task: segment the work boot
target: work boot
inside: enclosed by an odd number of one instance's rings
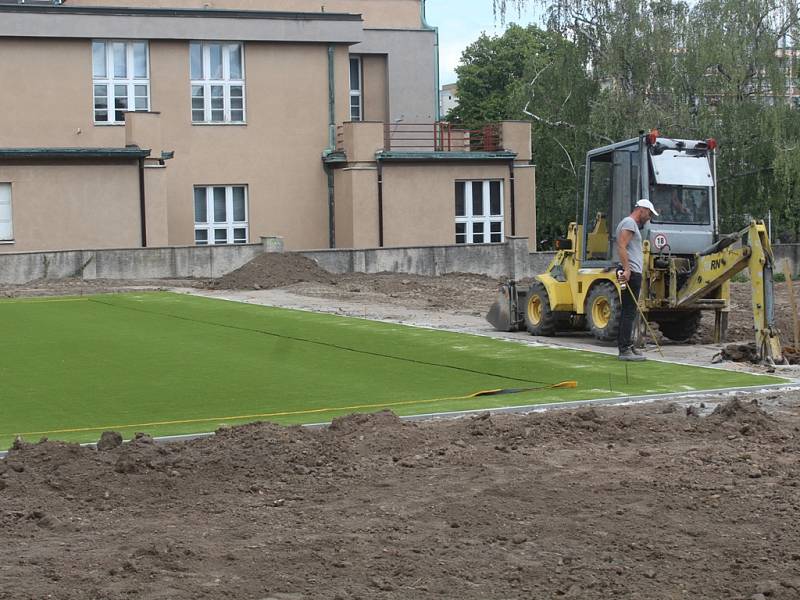
[[[632,346],[630,350],[634,355],[639,356],[645,356],[643,351],[639,348],[635,346]]]
[[[634,353],[632,348],[628,348],[619,352],[618,359],[624,361],[637,362],[644,361],[647,359],[642,355],[638,355]]]

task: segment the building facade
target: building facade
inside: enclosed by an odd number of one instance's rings
[[[421,124],[433,126],[438,118],[436,31],[424,22],[424,3],[415,0],[187,0],[70,0],[63,3],[0,0],[0,203],[0,252],[93,248],[258,243],[261,236],[282,236],[287,249],[310,249],[362,244],[445,243],[483,241],[456,235],[458,181],[486,181],[488,195],[509,184],[508,169],[499,174],[496,162],[510,159],[474,153],[441,169],[442,140],[416,156],[425,176],[446,184],[429,185],[417,180],[380,181],[353,202],[344,172],[379,167],[375,157],[386,150],[385,134],[374,139],[371,166],[348,157],[336,140],[345,123],[380,123],[380,129]],[[370,236],[353,236],[346,219],[337,225],[336,215],[351,205],[356,229],[371,230]],[[443,219],[421,219],[402,208],[410,203]],[[380,201],[384,203],[384,231],[416,231],[382,236],[380,220],[373,214]],[[533,188],[519,195],[521,204],[532,210]],[[429,191],[447,188],[446,197]]]
[[[446,84],[441,87],[439,94],[439,105],[440,115],[444,118],[446,118],[449,112],[455,108],[458,104],[458,87],[456,83],[452,83],[450,84]]]

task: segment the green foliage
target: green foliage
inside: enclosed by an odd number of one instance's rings
[[[672,0],[492,0],[501,22],[528,4],[537,4],[547,10],[547,31],[516,28],[539,40],[538,52],[523,60],[527,68],[516,69],[497,96],[490,93],[491,85],[482,92],[504,111],[494,113],[511,119],[521,115],[533,121],[540,237],[550,237],[557,220],[573,212],[576,192],[582,184],[580,178],[564,176],[570,165],[580,164],[586,151],[604,143],[634,137],[640,130],[655,127],[671,137],[698,139],[713,137],[719,142],[718,179],[722,230],[731,231],[744,226],[751,217],[764,218],[771,210],[774,233],[783,242],[800,240],[800,112],[783,96],[788,84],[798,85],[798,56],[784,48],[798,38],[798,9],[794,0],[699,0],[690,3]],[[533,78],[545,64],[558,65],[549,79],[546,71]],[[460,111],[466,114],[472,101],[467,93]],[[464,52],[463,67],[471,65],[472,55]],[[503,38],[481,38],[499,44]],[[570,160],[558,161],[559,152]]]
[[[477,128],[490,121],[520,117],[521,111],[518,104],[523,86],[526,63],[543,52],[547,42],[547,34],[535,27],[523,28],[512,24],[502,36],[490,37],[483,33],[477,41],[466,48],[462,56],[462,64],[456,68],[458,79],[458,104],[447,116],[449,120],[463,124],[470,128]]]

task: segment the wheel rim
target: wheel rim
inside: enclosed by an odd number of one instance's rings
[[[528,315],[530,323],[534,325],[538,325],[541,322],[543,309],[542,304],[542,299],[537,295],[533,295],[530,299],[528,303]]]
[[[610,303],[606,297],[598,297],[593,302],[591,311],[592,313],[592,319],[594,324],[597,328],[604,329],[608,326],[611,318],[611,307]]]

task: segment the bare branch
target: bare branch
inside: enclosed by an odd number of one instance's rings
[[[569,162],[569,164],[573,174],[577,177],[577,172],[574,165],[573,161],[568,151],[564,146],[557,138],[553,137],[553,139],[561,148],[565,154]]]
[[[553,62],[550,62],[542,68],[534,77],[529,84],[529,85],[532,89],[535,83],[538,78],[542,73],[553,65]]]
[[[563,109],[564,107],[570,99],[572,94],[572,90],[570,90],[570,91],[565,99],[561,105],[560,109]]]

